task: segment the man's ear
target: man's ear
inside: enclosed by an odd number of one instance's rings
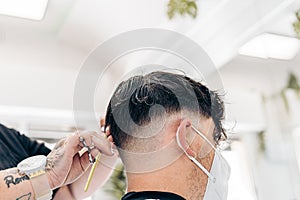
[[[189,156],[194,158],[196,157],[196,153],[192,150],[187,141],[187,135],[191,130],[191,120],[189,119],[186,119],[182,120],[178,128],[176,135],[177,142],[181,149],[187,153],[188,155]]]

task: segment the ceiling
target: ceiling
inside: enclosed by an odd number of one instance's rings
[[[153,27],[174,30],[186,35],[195,41],[205,49],[222,73],[225,85],[229,88],[239,87],[244,90],[243,86],[252,87],[252,80],[256,79],[256,86],[260,88],[270,70],[278,70],[272,74],[280,75],[286,64],[290,66],[297,66],[300,59],[300,53],[293,60],[286,62],[271,60],[267,61],[259,59],[237,56],[239,48],[250,39],[263,32],[268,32],[296,37],[291,24],[295,21],[295,12],[300,6],[300,0],[202,0],[196,0],[199,8],[199,16],[195,19],[188,17],[176,17],[172,20],[168,19],[166,14],[168,0],[132,0],[128,1],[106,0],[49,0],[44,20],[36,21],[0,15],[0,105],[8,105],[30,107],[40,107],[71,110],[73,105],[73,93],[78,72],[91,51],[104,41],[122,32],[147,27]],[[111,80],[118,81],[119,69],[111,73],[105,88],[100,88],[98,103],[102,106],[106,105],[107,101],[114,86]],[[235,80],[242,80],[244,85],[231,81],[233,76]],[[246,75],[252,76],[246,82]],[[274,85],[266,85],[266,90]],[[286,81],[284,76],[282,82]],[[101,107],[100,111],[105,109]]]
[[[295,18],[294,13],[300,6],[300,0],[247,0],[242,1],[238,0],[198,0],[199,14],[196,20],[188,17],[176,17],[172,20],[168,19],[166,13],[168,0],[134,0],[128,1],[106,0],[50,0],[46,12],[44,19],[41,21],[35,21],[0,15],[0,51],[8,58],[15,57],[17,53],[26,54],[26,58],[33,59],[37,57],[34,55],[41,55],[43,62],[49,56],[49,61],[61,58],[54,54],[68,54],[65,59],[70,59],[74,54],[79,63],[86,57],[89,52],[102,42],[115,35],[122,32],[139,28],[148,27],[156,27],[174,30],[182,33],[188,36],[197,42],[206,50],[213,60],[215,64],[219,67],[230,61],[237,53],[240,46],[256,35],[263,32],[269,32],[286,35],[294,37],[295,35],[291,25]],[[58,61],[51,66],[79,68],[79,64],[60,64]]]

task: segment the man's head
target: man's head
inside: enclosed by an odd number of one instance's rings
[[[212,168],[212,164],[214,156],[214,151],[210,151],[214,145],[218,144],[222,140],[226,139],[226,135],[222,125],[222,121],[224,116],[224,107],[223,102],[218,94],[214,91],[209,90],[206,86],[183,75],[157,71],[143,76],[135,76],[119,84],[112,97],[107,108],[105,130],[108,126],[114,141],[119,150],[122,161],[123,160],[127,173],[128,187],[128,191],[162,190],[177,193],[187,199],[202,199],[208,182],[207,175],[203,170],[199,168],[200,163],[208,172]],[[197,136],[198,130],[202,132],[205,137],[212,142],[208,142],[202,137]],[[204,148],[209,146],[209,150]],[[208,143],[213,145],[204,145]]]
[[[222,126],[222,122],[224,115],[224,105],[219,95],[214,91],[209,90],[206,86],[185,76],[166,72],[157,71],[143,76],[134,76],[125,81],[121,82],[115,91],[108,105],[106,116],[106,127],[110,127],[110,131],[117,147],[124,149],[131,149],[133,144],[135,146],[141,145],[145,138],[149,140],[156,137],[152,135],[151,130],[146,131],[141,127],[145,127],[157,119],[161,120],[161,116],[167,117],[178,114],[184,111],[195,115],[205,119],[211,118],[215,126],[213,137],[216,143],[226,138],[225,132]],[[159,108],[163,108],[164,112],[162,112]],[[158,105],[160,106],[154,109]]]

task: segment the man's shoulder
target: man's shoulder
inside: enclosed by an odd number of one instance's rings
[[[15,135],[19,132],[14,129],[10,128],[9,128],[6,126],[0,123],[0,132],[3,134],[13,134]]]
[[[142,200],[149,199],[170,200],[185,200],[184,198],[176,194],[168,192],[154,191],[142,191],[140,192],[130,192],[123,196],[122,199],[123,200]]]
[[[0,139],[3,140],[14,140],[18,138],[20,134],[19,132],[14,129],[6,127],[6,126],[0,123]]]

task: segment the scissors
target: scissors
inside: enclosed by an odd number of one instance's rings
[[[94,147],[92,144],[92,147],[88,146],[85,140],[81,135],[79,138],[79,139],[83,146],[87,149],[88,153],[89,161],[93,165],[91,169],[90,174],[89,174],[87,182],[85,186],[84,191],[87,192],[91,182],[93,175],[98,164],[101,157],[101,153],[98,154],[95,159],[92,157],[91,152]]]

